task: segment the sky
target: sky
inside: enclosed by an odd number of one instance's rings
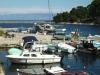
[[[48,5],[48,0],[0,0],[0,14],[9,14],[24,13],[48,13],[49,12]],[[78,6],[82,6],[86,7],[87,5],[92,4],[90,3],[94,0],[49,0],[51,8],[53,13],[62,13],[60,12],[68,11],[69,12],[72,8],[76,7],[75,8]]]

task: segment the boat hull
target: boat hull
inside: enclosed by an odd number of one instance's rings
[[[97,54],[96,51],[92,50],[84,49],[79,49],[76,51],[80,52],[90,54]]]
[[[58,58],[55,57],[53,58],[9,58],[9,60],[13,63],[26,64],[40,64],[43,63],[41,64],[51,63],[55,63],[60,62],[60,56],[59,58],[57,57]]]
[[[72,50],[68,49],[62,49],[61,48],[62,52],[71,53],[76,53],[75,49],[70,49]]]
[[[76,49],[74,47],[64,43],[60,43],[59,42],[58,47],[60,47],[60,49],[64,52],[72,53],[76,53]]]

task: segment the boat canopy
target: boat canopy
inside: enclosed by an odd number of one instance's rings
[[[22,38],[24,40],[24,44],[28,42],[34,41],[38,41],[36,37],[34,36],[26,36]]]

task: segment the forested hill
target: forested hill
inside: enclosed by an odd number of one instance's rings
[[[58,23],[61,22],[82,22],[80,23],[85,22],[99,23],[100,25],[100,0],[92,0],[94,1],[90,3],[87,7],[79,6],[78,6],[74,8],[72,8],[70,12],[66,11],[61,13],[57,13],[57,15],[53,17],[54,22]]]

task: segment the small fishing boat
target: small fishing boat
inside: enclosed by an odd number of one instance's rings
[[[57,45],[53,43],[48,43],[50,44],[47,44],[48,49],[46,51],[54,53],[60,53],[61,51],[61,50]]]
[[[66,29],[64,25],[57,25],[59,26],[54,26],[56,27],[55,32],[66,32]]]
[[[60,47],[63,52],[72,53],[76,53],[77,52],[76,48],[72,46],[65,43],[58,43],[58,47]]]
[[[18,30],[18,32],[25,33],[27,33],[27,28],[23,27],[19,27]]]
[[[55,27],[53,25],[49,24],[44,24],[42,25],[39,24],[35,25],[36,32],[37,31],[41,31],[39,30],[50,32],[54,32],[55,31]]]
[[[55,63],[60,62],[61,57],[57,55],[51,54],[52,55],[44,54],[40,53],[42,52],[34,52],[30,51],[26,50],[28,51],[24,51],[19,55],[6,55],[7,58],[13,63],[27,64],[37,64],[44,63],[42,64],[51,63]]]
[[[93,41],[95,40],[91,39],[81,39],[79,44],[77,44],[77,51],[80,52],[91,54],[97,55],[98,53],[98,49],[95,45],[94,47]]]

